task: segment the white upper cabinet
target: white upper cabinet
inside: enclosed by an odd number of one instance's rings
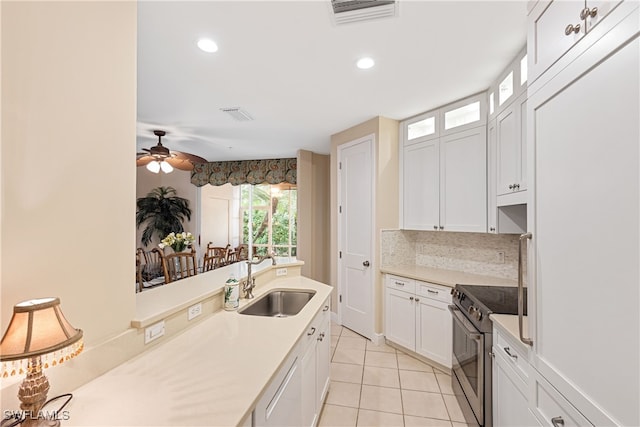
[[[514,204],[512,198],[509,198],[510,203],[501,203],[501,196],[508,195],[526,190],[526,92],[512,103],[496,119],[496,153],[497,157],[496,168],[498,205],[507,204]],[[527,203],[524,198],[518,202]]]
[[[400,150],[400,183],[401,228],[415,230],[486,231],[487,202],[486,191],[486,113],[487,106],[486,93],[481,93],[405,121],[400,124],[401,139]]]
[[[571,0],[560,0],[550,1],[546,0],[538,2],[531,12],[528,24],[528,43],[530,47],[529,70],[532,82],[552,65],[576,43],[590,31],[621,2],[617,0],[577,1]]]

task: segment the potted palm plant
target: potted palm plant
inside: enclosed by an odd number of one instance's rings
[[[186,220],[190,220],[191,212],[188,199],[178,197],[175,189],[171,187],[158,187],[149,192],[146,197],[137,198],[136,224],[138,229],[144,224],[146,224],[141,239],[142,244],[146,246],[151,242],[154,234],[161,240],[171,233],[180,233],[184,231],[182,222]]]

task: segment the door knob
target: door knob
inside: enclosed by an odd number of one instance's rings
[[[369,261],[364,261],[363,264],[364,267],[369,267],[370,265]]]

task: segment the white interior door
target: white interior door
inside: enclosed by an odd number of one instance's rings
[[[203,197],[201,201],[202,216],[201,223],[202,246],[205,247],[210,241],[216,246],[223,247],[230,243],[229,228],[229,200],[215,197]]]
[[[340,256],[338,264],[339,282],[339,308],[342,325],[370,339],[372,338],[374,329],[373,296],[373,218],[374,189],[373,158],[374,134],[339,147],[338,151],[339,171],[339,246]]]

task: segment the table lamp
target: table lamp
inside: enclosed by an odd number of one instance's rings
[[[47,398],[47,393],[50,387],[48,380],[42,369],[60,364],[79,354],[83,350],[82,330],[76,329],[68,322],[61,311],[59,298],[42,298],[20,302],[14,306],[13,316],[0,343],[0,371],[2,378],[19,374],[27,374],[18,391],[18,397],[21,403],[20,407],[26,417],[21,426],[35,426],[43,422],[40,411]]]

